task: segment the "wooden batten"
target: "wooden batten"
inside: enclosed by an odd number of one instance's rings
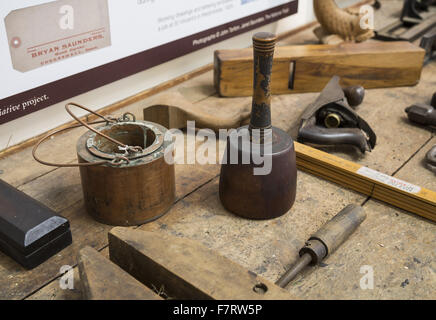
[[[111,230],[109,234],[109,245],[110,259],[148,287],[162,288],[166,294],[173,299],[184,299],[244,300],[291,300],[296,298],[283,289],[195,241],[156,232],[149,232],[118,227]]]

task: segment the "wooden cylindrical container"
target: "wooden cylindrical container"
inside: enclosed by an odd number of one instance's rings
[[[174,165],[166,162],[164,156],[165,152],[173,152],[171,141],[165,141],[164,137],[167,129],[155,123],[143,121],[121,122],[100,127],[98,131],[129,146],[139,146],[143,151],[127,156],[124,150],[114,143],[92,131],[88,131],[78,140],[77,147],[78,160],[82,164],[100,162],[104,159],[115,159],[119,156],[126,156],[130,160],[120,165],[107,164],[92,166],[81,166],[80,171],[85,203],[88,213],[98,221],[109,225],[128,226],[137,225],[149,222],[162,216],[173,205],[175,198],[175,176]]]

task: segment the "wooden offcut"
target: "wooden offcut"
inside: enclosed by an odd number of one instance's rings
[[[148,287],[157,288],[164,291],[170,298],[178,299],[250,300],[288,300],[296,298],[283,289],[251,272],[223,256],[192,240],[155,232],[148,232],[119,227],[115,227],[109,234],[109,245],[110,259]]]
[[[107,259],[96,250],[90,247],[86,247],[80,250],[78,261],[79,261],[79,270],[81,281],[83,298],[89,300],[163,300],[155,292],[143,285],[119,267]]]
[[[345,43],[337,45],[298,45],[277,47],[275,55],[272,74],[272,94],[285,94],[311,92],[319,92],[324,88],[333,75],[341,76],[343,86],[356,85],[362,85],[365,89],[416,85],[419,82],[425,54],[424,50],[408,42],[366,42],[364,43]],[[214,81],[217,92],[222,96],[252,96],[253,71],[253,63],[252,48],[237,50],[219,50],[215,52],[214,65]]]
[[[205,128],[212,129],[216,131],[220,129],[228,129],[241,127],[249,122],[251,105],[243,103],[232,105],[232,109],[226,108],[216,108],[216,100],[211,103],[207,103],[203,102],[198,105],[194,104],[188,100],[180,92],[172,92],[163,94],[159,98],[159,104],[153,104],[148,106],[143,109],[143,120],[157,123],[169,129],[178,128],[185,128],[187,125],[187,121],[195,121],[196,128]],[[214,113],[205,111],[212,109]]]

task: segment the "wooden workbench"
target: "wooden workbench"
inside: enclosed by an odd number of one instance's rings
[[[436,299],[436,226],[432,222],[353,192],[300,171],[298,175],[297,200],[292,210],[282,217],[271,221],[250,221],[239,218],[224,210],[218,198],[219,165],[176,165],[177,202],[163,218],[138,228],[194,239],[219,252],[232,260],[272,281],[276,280],[297,258],[298,250],[312,233],[349,203],[363,204],[368,217],[355,234],[319,267],[309,268],[296,278],[289,289],[292,294],[304,299]],[[0,299],[81,299],[80,282],[76,265],[78,251],[87,244],[107,255],[107,234],[111,227],[95,222],[85,213],[78,168],[58,169],[39,165],[31,156],[31,147],[0,159],[0,178],[42,202],[70,220],[73,237],[73,244],[33,270],[27,271],[0,252]],[[404,108],[416,102],[428,103],[435,90],[436,78],[436,61],[425,67],[420,84],[414,87],[368,90],[364,103],[357,110],[378,135],[378,143],[374,151],[363,156],[348,149],[327,149],[332,153],[429,189],[436,190],[436,176],[423,166],[424,155],[436,141],[435,132],[409,123]],[[180,92],[186,99],[208,110],[212,108],[245,109],[250,103],[250,98],[220,99],[215,96],[212,73],[210,71],[168,90]],[[273,100],[273,124],[295,136],[299,116],[304,109],[318,94],[277,95]],[[49,161],[74,162],[76,140],[86,130],[76,129],[52,139],[40,148],[40,155]],[[59,285],[60,268],[65,265],[74,266],[75,281],[73,290],[62,290]],[[372,265],[374,272],[374,290],[360,289],[361,266]],[[159,94],[130,105],[116,113],[131,111],[141,118],[142,108],[159,100]],[[307,30],[285,39],[282,43],[307,43],[316,41],[311,31]]]

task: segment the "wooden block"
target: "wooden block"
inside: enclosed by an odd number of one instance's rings
[[[342,86],[357,85],[362,85],[365,89],[416,85],[420,79],[425,54],[424,50],[408,42],[365,42],[363,43],[345,43],[337,45],[303,45],[278,47],[275,52],[271,84],[272,94],[285,94],[311,92],[318,92],[323,89],[332,76],[337,75],[341,77]],[[220,50],[215,52],[214,63],[214,81],[217,92],[222,96],[252,96],[253,72],[253,50],[249,48],[238,50]]]
[[[0,251],[5,253],[26,268],[30,269],[34,268],[71,244],[72,240],[69,221],[65,218],[56,214],[46,206],[6,183],[0,180]]]
[[[178,92],[170,92],[159,97],[159,103],[148,106],[143,110],[144,120],[156,123],[170,129],[177,128],[185,128],[187,125],[187,121],[195,121],[196,128],[208,128],[217,131],[224,129],[238,128],[248,123],[251,112],[251,101],[239,101],[232,104],[232,108],[220,107],[214,99],[208,99],[197,104],[192,103],[186,99]]]
[[[156,293],[142,284],[119,267],[104,257],[96,250],[90,247],[84,247],[79,253],[79,271],[83,289],[82,290],[83,297],[88,300],[163,300]]]
[[[148,232],[117,227],[109,232],[109,247],[110,259],[143,283],[149,287],[155,287],[164,291],[170,298],[179,299],[205,299],[228,300],[287,300],[296,299],[283,289],[247,270],[223,256],[194,241],[155,232]]]

